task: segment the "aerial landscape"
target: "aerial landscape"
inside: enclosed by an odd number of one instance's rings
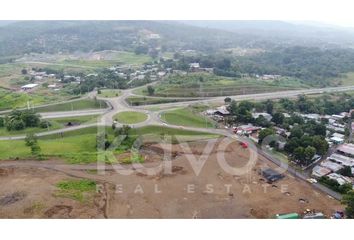
[[[205,20],[155,21],[151,20],[69,21],[4,21],[0,22],[0,219],[40,218],[101,219],[296,219],[350,219],[354,218],[354,82],[354,29],[310,22],[267,20]]]

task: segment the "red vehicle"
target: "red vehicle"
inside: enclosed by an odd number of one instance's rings
[[[243,148],[248,148],[248,144],[245,142],[240,142],[240,144],[242,147]]]

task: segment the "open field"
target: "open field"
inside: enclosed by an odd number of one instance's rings
[[[67,111],[81,110],[92,109],[98,109],[107,108],[107,106],[105,102],[100,100],[84,99],[79,100],[65,103],[61,103],[48,106],[38,107],[33,109],[37,112],[48,112]]]
[[[98,127],[90,127],[77,130],[66,132],[62,134],[56,134],[40,137],[38,142],[41,149],[41,153],[45,159],[50,158],[60,158],[65,160],[69,163],[89,163],[97,161],[97,157],[96,136],[98,132]],[[193,140],[218,137],[219,136],[206,133],[184,130],[155,126],[148,126],[144,127],[131,129],[129,134],[133,142],[138,137],[145,137],[146,141],[152,142],[156,141],[160,141],[162,136],[177,136],[182,140],[188,141]],[[0,160],[33,158],[30,152],[30,148],[26,146],[24,140],[8,140],[4,141],[0,141]],[[109,134],[110,139],[114,137],[110,135],[114,132],[111,127],[106,127],[101,130]]]
[[[340,78],[336,79],[334,80],[337,81],[340,86],[349,86],[354,85],[354,72],[349,72],[351,73],[344,74],[346,75]]]
[[[113,118],[115,120],[123,124],[133,124],[142,122],[146,121],[148,116],[145,114],[140,112],[128,111],[124,111],[126,112],[121,112],[116,114]]]
[[[60,124],[64,124],[65,125],[69,123],[69,122],[73,124],[77,124],[92,123],[96,122],[99,115],[90,115],[86,116],[80,116],[70,117],[58,118],[54,118],[50,119],[50,122],[55,122]]]
[[[39,66],[45,66],[56,70],[77,71],[90,71],[101,68],[109,67],[120,64],[141,65],[152,60],[150,56],[142,54],[137,56],[134,52],[118,51],[100,51],[102,52],[97,52],[77,54],[56,54],[52,55],[48,54],[34,54],[34,55],[21,58],[18,62],[21,64],[27,64]]]
[[[216,96],[239,95],[257,93],[270,92],[308,88],[309,86],[294,78],[289,78],[283,77],[277,80],[261,80],[253,78],[235,78],[237,79],[216,76],[211,74],[197,74],[193,73],[185,76],[172,76],[161,83],[156,85],[155,90],[155,96],[172,97],[211,97]],[[137,91],[146,95],[147,93],[146,89],[137,89]]]
[[[126,101],[129,105],[134,106],[139,106],[157,104],[168,103],[186,101],[192,101],[197,99],[174,99],[158,98],[140,97],[135,97],[131,96],[127,98],[126,97]]]
[[[71,126],[84,124],[93,123],[97,121],[97,119],[98,115],[90,115],[88,116],[67,117],[65,118],[53,118],[49,120],[48,120],[50,124],[51,125],[46,128],[35,127],[31,128],[27,128],[23,130],[15,131],[9,131],[4,127],[0,128],[0,136],[8,136],[25,135],[29,133],[38,133],[60,129]]]
[[[24,76],[21,74],[21,70],[27,65],[24,64],[15,64],[9,63],[5,64],[0,64],[0,87],[9,88],[13,87],[11,83],[14,81],[23,80]]]
[[[100,97],[109,98],[118,97],[121,93],[121,91],[116,89],[101,89],[100,91],[102,92],[97,95]]]
[[[170,124],[176,125],[187,126],[203,128],[213,128],[215,125],[210,119],[205,116],[203,116],[197,112],[196,112],[189,108],[180,108],[182,109],[178,109],[164,112],[161,115],[161,119],[166,122]]]
[[[27,93],[15,92],[8,90],[7,90],[0,88],[0,111],[3,110],[7,110],[17,108],[23,108],[27,107],[28,102],[30,106],[34,106],[52,103],[54,102],[63,101],[68,99],[73,96],[70,96],[60,92],[54,93],[43,92]]]
[[[312,209],[320,211],[329,216],[335,211],[344,209],[342,205],[337,201],[320,192],[314,191],[310,184],[296,179],[286,173],[284,178],[272,184],[267,183],[259,173],[260,169],[265,166],[275,168],[273,164],[259,156],[257,162],[242,174],[229,174],[218,164],[217,157],[220,140],[212,140],[213,145],[200,172],[197,176],[189,160],[192,155],[198,159],[202,156],[207,143],[202,141],[189,143],[189,149],[183,149],[180,145],[160,144],[147,145],[146,149],[154,152],[154,154],[144,153],[146,169],[134,169],[130,175],[125,175],[112,171],[106,171],[104,175],[97,174],[94,165],[87,165],[87,170],[70,168],[70,164],[55,168],[59,162],[55,160],[44,161],[8,161],[7,164],[22,163],[21,167],[0,167],[0,186],[3,196],[19,196],[16,201],[10,201],[1,206],[0,218],[14,217],[19,218],[170,218],[272,218],[275,214],[295,212],[301,214],[307,209]],[[225,159],[229,165],[235,168],[242,168],[248,161],[249,153],[236,142],[227,146],[224,152]],[[146,170],[159,165],[165,151],[169,152],[172,157],[172,172],[168,173],[161,170],[154,174],[148,175]],[[99,185],[101,190],[93,195],[91,191],[94,185]],[[128,163],[126,169],[133,169]],[[143,191],[137,191],[138,184]],[[118,190],[116,183],[120,186]]]
[[[64,127],[60,124],[54,121],[51,121],[51,126],[47,128],[34,127],[28,128],[22,130],[14,131],[8,131],[5,127],[1,127],[0,130],[0,136],[12,136],[21,135],[25,135],[29,133],[39,133],[59,129]]]

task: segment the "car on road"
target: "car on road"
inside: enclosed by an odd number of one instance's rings
[[[243,148],[248,148],[248,144],[245,142],[240,142],[240,144],[242,147]]]
[[[313,178],[310,178],[306,180],[310,183],[317,183],[317,180]]]

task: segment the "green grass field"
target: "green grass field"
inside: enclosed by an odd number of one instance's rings
[[[49,128],[43,128],[37,127],[27,128],[22,130],[16,131],[9,131],[4,127],[0,128],[0,136],[12,136],[21,135],[25,135],[29,133],[39,133],[59,129],[64,127],[60,124],[54,121],[51,121],[51,125],[52,124]]]
[[[47,136],[39,137],[38,143],[41,148],[41,154],[43,155],[44,159],[57,158],[63,159],[69,163],[76,164],[85,164],[98,161],[97,160],[96,135],[98,131],[98,127],[91,127],[87,128],[66,132],[61,136],[60,134],[55,134]],[[191,141],[200,139],[215,138],[219,136],[217,135],[201,132],[190,131],[181,129],[177,129],[158,126],[147,126],[140,128],[135,128],[130,130],[130,135],[133,139],[139,136],[144,136],[155,141],[160,141],[159,137],[166,136],[177,136],[179,140]],[[4,141],[0,141],[0,160],[15,159],[25,159],[32,158],[30,148],[26,146],[24,140],[6,140]],[[112,135],[113,131],[109,126],[103,129],[107,134]],[[150,137],[155,135],[155,138]]]
[[[121,112],[116,114],[113,118],[115,120],[119,122],[119,123],[128,124],[133,124],[142,122],[146,121],[148,116],[145,114],[140,112],[128,111],[124,111],[126,112]]]
[[[57,123],[66,125],[68,122],[75,123],[79,124],[92,123],[96,122],[99,115],[88,115],[86,116],[80,116],[72,117],[56,118],[50,119],[50,122],[55,122]]]
[[[192,109],[186,108],[182,108],[180,109],[173,110],[171,111],[167,111],[161,114],[161,119],[166,122],[170,124],[178,125],[183,126],[187,126],[203,128],[213,128],[215,124],[209,119],[207,117],[203,116],[197,112],[190,110]]]
[[[49,112],[64,111],[81,110],[96,109],[107,108],[107,104],[103,101],[99,100],[87,99],[82,99],[74,101],[65,103],[61,103],[53,105],[46,106],[34,108],[35,112]]]
[[[350,86],[354,85],[354,72],[350,72],[346,74],[342,77],[334,80],[341,86]]]
[[[176,102],[185,101],[192,101],[197,99],[170,99],[158,98],[140,97],[135,97],[131,96],[126,99],[126,101],[129,105],[134,106],[148,105],[155,104],[159,104]]]
[[[277,80],[262,80],[254,78],[234,78],[222,77],[211,74],[201,73],[190,73],[190,74],[183,76],[172,75],[167,79],[155,86],[155,95],[163,97],[209,97],[218,96],[239,95],[257,93],[270,92],[308,88],[309,86],[294,78],[283,77]],[[138,94],[147,95],[147,90],[143,88],[135,90]]]
[[[94,59],[65,59],[55,64],[62,65],[70,67],[85,68],[89,68],[96,69],[108,67],[120,64],[141,65],[152,60],[150,56],[142,54],[137,56],[134,52],[117,51],[113,51],[109,53],[99,52],[95,53],[103,56],[103,59],[98,60]],[[54,65],[55,63],[51,63]]]
[[[102,92],[97,95],[100,97],[109,98],[118,97],[121,93],[121,91],[116,89],[101,89],[100,91]]]
[[[69,117],[65,118],[55,118],[47,120],[49,121],[51,125],[47,128],[42,128],[38,127],[34,128],[27,128],[23,130],[15,131],[9,131],[4,127],[0,128],[0,136],[8,136],[25,135],[29,133],[38,133],[55,130],[58,129],[65,128],[70,121],[73,124],[85,124],[92,123],[96,122],[99,115],[90,115],[86,116]]]
[[[51,94],[44,92],[37,92],[29,94],[25,93],[20,93],[7,90],[0,88],[0,111],[3,110],[7,110],[17,108],[23,108],[27,107],[27,103],[29,103],[31,107],[32,106],[47,104],[51,103],[65,100],[69,98],[70,96],[61,93]]]

